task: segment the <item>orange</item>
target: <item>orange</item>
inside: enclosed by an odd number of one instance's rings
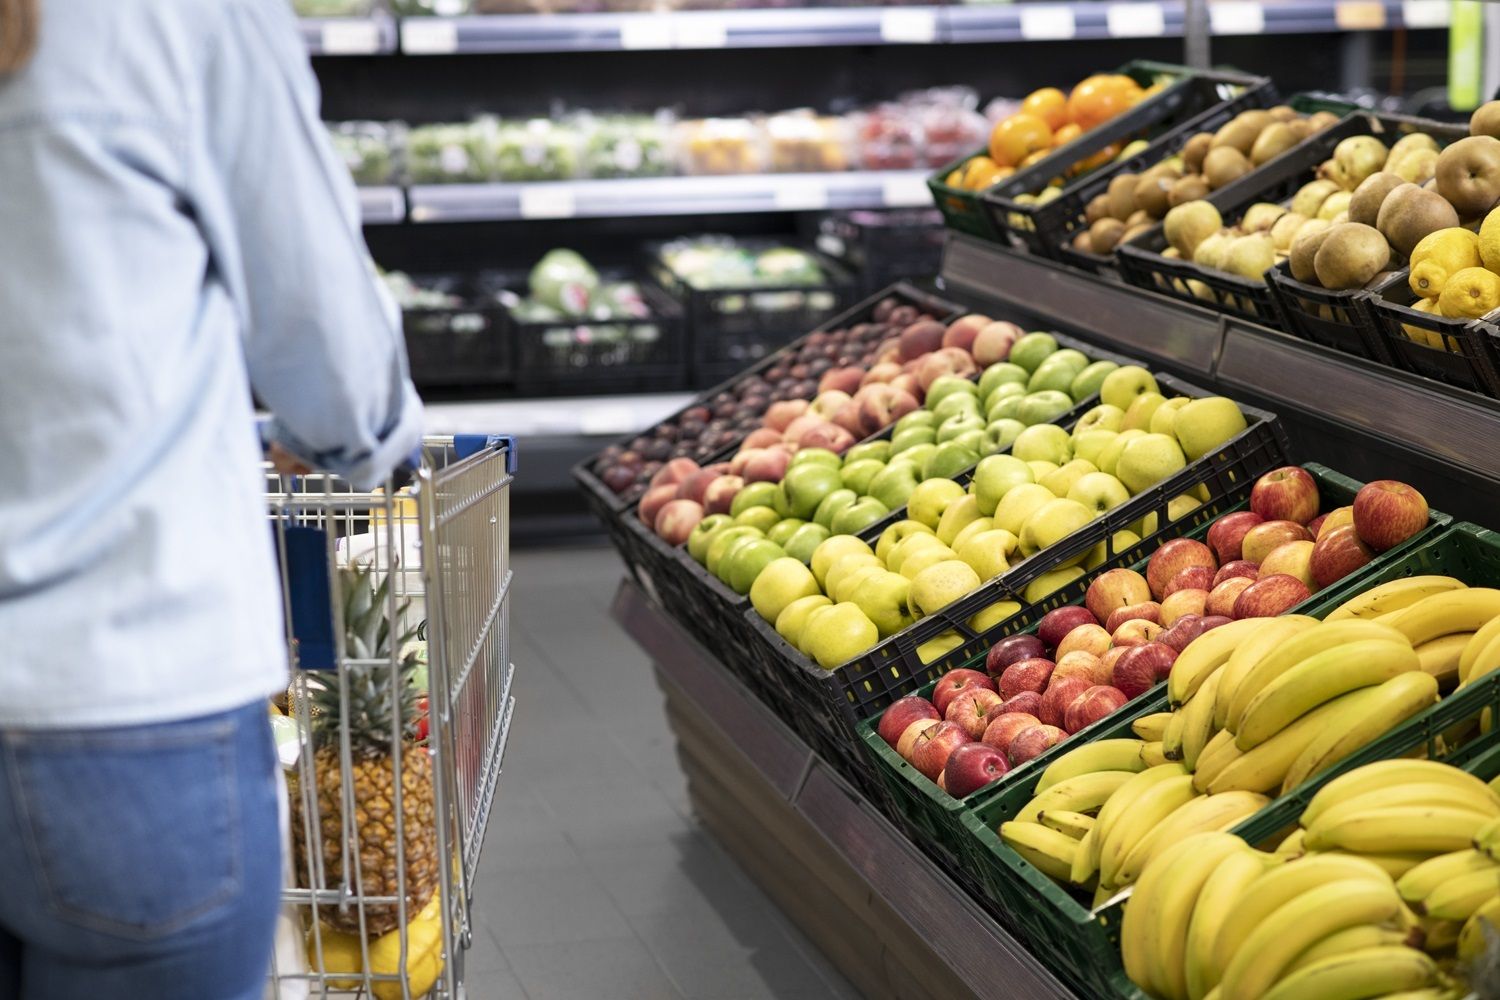
[[[1036,90],[1023,99],[1020,109],[1022,113],[1034,115],[1044,120],[1054,132],[1068,123],[1066,104],[1067,98],[1060,89],[1048,87]]]
[[[971,160],[965,174],[965,187],[971,190],[983,190],[992,186],[1013,170],[1008,167],[1002,168],[989,157],[979,156]]]
[[[1079,137],[1083,131],[1079,125],[1069,122],[1056,130],[1053,135],[1053,149],[1058,148]]]
[[[1033,152],[1049,148],[1052,140],[1052,133],[1046,122],[1040,118],[1030,114],[1018,113],[998,123],[992,132],[990,140],[990,155],[995,162],[1003,166],[1018,164]]]
[[[1038,150],[1028,155],[1019,165],[1019,169],[1024,169],[1031,166],[1043,159],[1051,153],[1053,149]]]
[[[1067,109],[1070,119],[1086,131],[1111,119],[1132,106],[1140,98],[1141,88],[1131,78],[1121,75],[1097,75],[1088,78],[1076,86],[1068,98]]]
[[[1121,147],[1117,142],[1105,147],[1096,153],[1074,164],[1070,171],[1075,175],[1080,174],[1104,165],[1110,162],[1119,154]]]
[[[949,173],[945,179],[945,184],[950,187],[956,188],[960,188],[964,187],[965,167],[962,166]]]

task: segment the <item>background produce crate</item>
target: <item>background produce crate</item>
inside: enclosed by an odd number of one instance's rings
[[[1240,403],[1249,426],[1239,436],[997,578],[833,670],[825,670],[799,652],[753,611],[746,615],[759,640],[752,651],[764,658],[763,673],[787,686],[785,699],[795,710],[786,719],[820,755],[858,786],[878,791],[882,787],[867,754],[859,747],[858,724],[895,700],[941,675],[938,667],[959,657],[970,660],[989,648],[968,625],[968,619],[997,601],[1014,600],[1038,618],[1048,610],[1080,600],[1090,579],[1109,568],[1131,565],[1153,553],[1160,542],[1203,524],[1241,502],[1258,475],[1289,462],[1289,445],[1274,414]],[[1078,581],[1029,606],[1021,598],[1027,586],[1063,562],[1078,557],[1101,545],[1106,559]],[[1112,534],[1152,514],[1164,529],[1146,533],[1142,541],[1125,552],[1114,551]],[[924,665],[917,648],[946,631],[955,631],[965,639],[959,649]],[[1175,522],[1168,523],[1168,501],[1202,486],[1209,500]],[[1163,394],[1206,396],[1209,392],[1167,376],[1157,375]]]
[[[1299,333],[1285,315],[1288,305],[1265,280],[1247,278],[1161,255],[1168,245],[1162,225],[1158,225],[1116,248],[1116,262],[1125,283],[1264,325]],[[1259,202],[1284,203],[1313,178],[1316,169],[1343,139],[1357,135],[1378,135],[1389,144],[1403,132],[1428,131],[1438,138],[1451,135],[1454,127],[1411,117],[1360,112],[1352,115],[1207,196],[1206,200],[1217,208],[1226,224],[1236,223],[1250,205]],[[1343,350],[1359,346],[1357,335],[1336,343],[1319,342]],[[1360,293],[1324,293],[1354,297]]]
[[[1113,721],[1113,714],[1065,740],[1003,778],[961,800],[948,795],[898,755],[877,733],[878,712],[859,724],[859,736],[872,758],[871,765],[907,828],[917,832],[919,842],[935,847],[939,857],[958,857],[967,832],[961,817],[963,809],[1019,779],[1092,739],[1097,728]],[[1426,529],[1287,613],[1304,613],[1327,605],[1326,593],[1353,594],[1365,588],[1367,581],[1420,545],[1442,533],[1451,522],[1450,516],[1433,510]],[[983,671],[989,647],[1008,635],[1034,633],[1045,613],[1033,605],[987,632],[975,647],[966,646],[935,661],[930,668],[941,674],[964,667]],[[1351,503],[1363,484],[1322,465],[1309,463],[1302,466],[1318,483],[1322,513]],[[1068,585],[1063,592],[1074,596],[1064,603],[1081,604],[1094,572]],[[1122,710],[1134,711],[1138,701],[1164,702],[1164,682],[1128,703]],[[1168,530],[1165,535],[1203,540],[1213,522],[1204,522],[1181,534]],[[1251,480],[1237,493],[1223,498],[1227,502],[1237,495],[1243,498],[1225,513],[1248,509]],[[1129,565],[1143,574],[1153,552]],[[984,650],[968,657],[961,655],[980,645]],[[927,684],[917,692],[926,695],[934,685]]]
[[[1283,261],[1266,272],[1268,284],[1281,309],[1287,331],[1303,339],[1389,366],[1394,364],[1386,343],[1379,335],[1365,289],[1333,291],[1299,281],[1291,276],[1289,262]]]
[[[419,286],[459,297],[464,303],[454,307],[402,309],[403,326],[412,380],[419,387],[447,387],[467,385],[490,385],[509,381],[514,368],[508,344],[507,316],[503,307],[487,298],[469,283],[457,276],[424,276],[411,279]]]
[[[1092,198],[1106,191],[1112,179],[1122,173],[1138,173],[1178,152],[1195,133],[1216,131],[1244,110],[1274,106],[1278,95],[1270,78],[1229,72],[1197,72],[1179,81],[1162,94],[1156,115],[1141,123],[1122,122],[1130,115],[1121,116],[1094,131],[1112,133],[1111,141],[1130,141],[1144,131],[1155,136],[1145,150],[1125,160],[1114,161],[1064,185],[1059,195],[1042,205],[1016,202],[1017,195],[1040,193],[1053,177],[1065,175],[1072,160],[1060,150],[1029,168],[1017,172],[981,194],[981,203],[996,233],[1019,248],[1041,256],[1060,258],[1060,248],[1068,245],[1076,232],[1086,228],[1085,211]]]
[[[1443,317],[1417,311],[1410,307],[1418,298],[1409,285],[1409,268],[1394,274],[1371,291],[1365,305],[1371,311],[1374,333],[1380,339],[1394,366],[1442,383],[1500,398],[1500,335],[1492,323]],[[1404,324],[1428,332],[1431,342],[1419,342],[1406,334]]]
[[[816,240],[818,248],[839,260],[857,275],[861,292],[867,294],[903,279],[919,279],[937,275],[941,269],[945,232],[941,215],[936,209],[909,209],[892,211],[860,210],[830,214],[821,219]]]

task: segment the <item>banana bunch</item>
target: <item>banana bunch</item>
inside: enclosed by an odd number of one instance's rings
[[[1328,615],[1328,622],[1351,619],[1378,621],[1402,632],[1418,654],[1423,671],[1432,675],[1446,693],[1500,668],[1500,591],[1492,588],[1470,588],[1450,576],[1418,576],[1391,581],[1356,596]]]
[[[1395,994],[1440,997],[1450,988],[1434,959],[1413,945],[1420,934],[1390,875],[1362,857],[1319,853],[1291,859],[1254,850],[1230,833],[1200,833],[1174,844],[1146,865],[1127,900],[1121,927],[1121,952],[1128,977],[1152,996],[1168,1000],[1346,1000]]]

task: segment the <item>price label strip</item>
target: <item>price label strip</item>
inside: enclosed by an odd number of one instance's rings
[[[676,47],[687,49],[714,49],[727,47],[728,33],[726,22],[714,17],[678,16],[674,26],[674,39]]]
[[[402,48],[405,53],[416,55],[433,55],[450,54],[458,51],[458,29],[453,20],[444,18],[417,18],[403,20],[401,26]]]
[[[1020,29],[1022,37],[1027,40],[1063,40],[1072,39],[1077,32],[1073,12],[1069,7],[1049,6],[1032,6],[1028,4],[1020,8]]]
[[[774,191],[774,202],[776,209],[784,211],[813,211],[827,209],[829,198],[826,185],[820,182],[801,180],[783,180],[777,182]]]
[[[1250,35],[1262,33],[1265,26],[1264,11],[1260,3],[1243,0],[1218,0],[1208,5],[1212,33],[1218,35]]]
[[[1335,19],[1339,28],[1346,31],[1379,30],[1386,28],[1386,11],[1385,4],[1379,0],[1343,0],[1335,6]]]
[[[520,187],[519,214],[522,219],[551,219],[570,218],[576,216],[576,199],[574,191],[568,184],[533,184]]]
[[[355,19],[325,21],[321,28],[321,52],[330,55],[361,55],[378,53],[381,46],[380,28],[374,21]]]
[[[1105,12],[1109,36],[1117,38],[1146,37],[1159,37],[1165,33],[1165,18],[1161,6],[1156,3],[1116,3],[1108,6]]]
[[[663,50],[672,48],[674,43],[674,26],[670,16],[658,14],[641,14],[627,17],[622,24],[620,31],[620,40],[621,48],[627,50]]]
[[[893,44],[928,44],[937,41],[937,19],[934,11],[925,9],[895,8],[882,11],[880,19],[880,33],[882,41]]]

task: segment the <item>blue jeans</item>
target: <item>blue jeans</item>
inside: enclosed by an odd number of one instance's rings
[[[161,725],[96,730],[0,732],[0,1000],[96,1000],[151,997],[155,1000],[259,1000],[266,985],[281,878],[274,749],[264,702],[228,713]]]

